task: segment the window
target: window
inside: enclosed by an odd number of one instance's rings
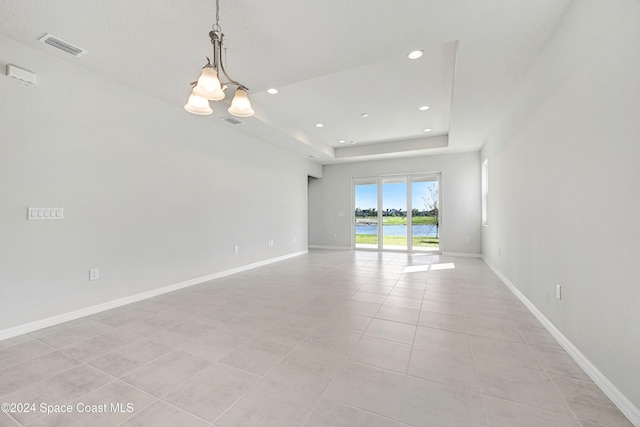
[[[481,174],[482,172],[481,181],[482,205],[482,224],[487,227],[488,223],[488,192],[489,194],[488,187],[488,159],[485,159],[482,165]]]

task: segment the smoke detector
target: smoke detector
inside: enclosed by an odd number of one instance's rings
[[[6,75],[16,80],[21,83],[29,86],[33,86],[36,84],[37,78],[36,74],[32,72],[10,64],[7,64],[6,69]]]

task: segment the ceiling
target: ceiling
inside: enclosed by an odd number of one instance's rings
[[[226,66],[230,76],[246,85],[256,114],[236,125],[219,120],[228,116],[224,103],[214,103],[214,115],[199,117],[259,138],[325,164],[384,158],[479,150],[491,129],[496,125],[535,57],[556,29],[570,0],[346,0],[220,0],[220,24],[225,34]],[[215,0],[191,0],[185,3],[172,0],[0,0],[0,33],[115,80],[176,106],[176,114],[182,114],[191,86],[212,50],[208,35],[215,18]],[[87,54],[76,58],[37,40],[47,32],[86,50]],[[424,51],[423,57],[411,61],[406,55],[417,48]],[[279,90],[275,96],[265,92],[271,87]]]

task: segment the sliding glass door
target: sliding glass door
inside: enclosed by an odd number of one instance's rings
[[[382,243],[383,249],[402,250],[407,250],[408,246],[407,219],[407,176],[399,176],[397,177],[382,177],[382,207],[381,211],[382,219]]]
[[[411,232],[412,250],[417,251],[424,250],[439,251],[440,247],[440,235],[439,184],[438,176],[421,175],[412,177],[411,192],[412,203],[411,218]]]
[[[399,175],[353,179],[354,199],[354,247],[364,249],[376,249],[410,251],[440,251],[440,187],[438,174],[417,174],[413,175]]]
[[[378,178],[354,179],[354,200],[355,198],[354,224],[355,236],[354,245],[356,248],[379,249],[379,244],[378,207],[379,193]]]

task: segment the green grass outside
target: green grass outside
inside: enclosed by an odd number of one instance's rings
[[[417,216],[412,218],[412,225],[418,225],[435,224],[437,218],[430,216]],[[407,225],[407,217],[383,217],[383,224],[392,225]],[[355,220],[362,220],[370,222],[377,222],[377,217],[359,217]]]
[[[417,236],[413,238],[413,246],[418,247],[428,247],[437,248],[439,245],[439,238],[435,237]],[[407,236],[383,236],[383,245],[394,246],[407,246]],[[370,234],[356,234],[356,244],[360,244],[377,245],[379,236]]]

